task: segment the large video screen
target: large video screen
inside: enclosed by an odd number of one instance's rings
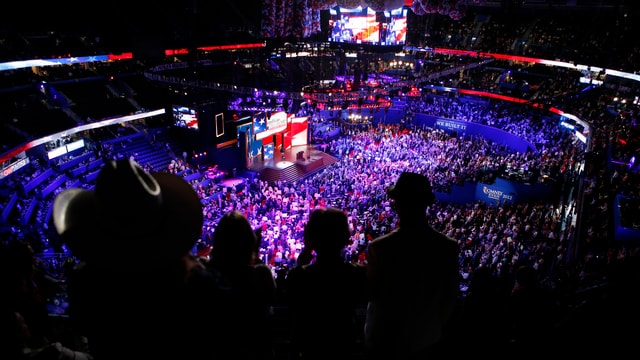
[[[256,140],[260,140],[271,137],[273,135],[282,132],[287,129],[289,115],[283,111],[279,111],[272,113],[259,113],[265,115],[260,119],[262,120],[266,119],[266,126],[261,126],[258,132],[256,122],[256,117],[254,117],[254,134]]]
[[[194,109],[186,106],[172,105],[173,121],[173,125],[177,127],[187,128],[194,130],[198,130],[199,126],[198,121],[198,112]]]
[[[377,12],[367,7],[365,8],[359,7],[351,9],[337,6],[329,9],[329,41],[336,43],[371,44],[376,45],[403,45],[406,43],[407,27],[407,14],[408,8],[403,7],[387,11]]]

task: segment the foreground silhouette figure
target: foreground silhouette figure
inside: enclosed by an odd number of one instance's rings
[[[361,340],[363,323],[357,312],[365,308],[365,293],[366,275],[364,266],[346,261],[343,253],[350,240],[350,231],[346,214],[341,210],[333,208],[318,208],[312,212],[304,231],[305,246],[299,257],[297,266],[291,269],[287,276],[287,298],[292,320],[291,334],[294,351],[293,359],[326,359],[344,356],[353,359],[362,354]]]
[[[386,190],[391,203],[399,218],[398,228],[373,240],[368,246],[367,253],[368,304],[365,328],[365,341],[368,359],[427,359],[434,356],[439,342],[457,301],[459,289],[458,266],[458,246],[455,241],[431,228],[426,212],[427,207],[436,200],[429,180],[421,174],[404,171],[395,184]]]
[[[56,197],[54,204],[54,225],[79,261],[69,276],[68,284],[70,321],[74,332],[87,337],[89,353],[96,359],[186,358],[195,359],[210,356],[209,346],[216,341],[213,329],[201,327],[200,322],[213,322],[214,312],[206,311],[224,299],[223,291],[218,287],[216,275],[209,271],[190,252],[202,231],[203,216],[201,203],[193,187],[181,177],[168,173],[147,173],[135,162],[127,159],[107,162],[100,171],[94,190],[78,188],[65,190]]]

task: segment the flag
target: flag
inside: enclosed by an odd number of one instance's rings
[[[265,113],[260,112],[253,117],[253,133],[256,134],[267,130],[268,129],[267,124]]]
[[[274,156],[274,144],[272,143],[264,146],[264,151],[265,157],[264,155],[265,160],[270,159],[272,159]]]

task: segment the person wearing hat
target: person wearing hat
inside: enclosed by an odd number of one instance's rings
[[[457,301],[459,289],[458,250],[457,242],[432,228],[427,215],[427,208],[436,200],[429,180],[421,174],[403,171],[394,185],[387,188],[387,194],[391,201],[391,205],[399,219],[398,225],[394,230],[371,241],[368,246],[366,255],[368,304],[365,322],[365,348],[369,359],[428,359],[434,357],[439,342]]]
[[[56,230],[78,261],[68,280],[70,322],[74,332],[87,338],[90,353],[96,360],[103,359],[154,358],[177,356],[181,358],[196,358],[208,355],[211,336],[198,325],[211,314],[207,309],[218,301],[224,301],[224,292],[218,284],[216,275],[210,271],[190,252],[202,232],[203,212],[200,200],[194,188],[180,176],[165,172],[147,173],[132,159],[104,162],[93,189],[75,188],[64,190],[55,197],[53,209],[53,220]]]

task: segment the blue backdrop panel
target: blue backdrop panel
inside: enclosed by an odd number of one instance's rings
[[[417,125],[425,125],[434,128],[442,129],[448,132],[456,132],[461,136],[481,136],[487,139],[507,146],[519,152],[525,152],[536,149],[534,145],[511,133],[489,126],[470,122],[446,119],[423,114],[416,114],[413,123]]]
[[[497,179],[494,183],[490,184],[480,183],[466,183],[462,186],[458,185],[454,185],[449,193],[442,193],[436,192],[436,198],[440,201],[447,203],[465,204],[469,203],[482,202],[489,204],[505,203],[506,202],[516,203],[532,201],[548,201],[557,198],[557,190],[553,185],[539,184],[527,184],[501,179]]]

